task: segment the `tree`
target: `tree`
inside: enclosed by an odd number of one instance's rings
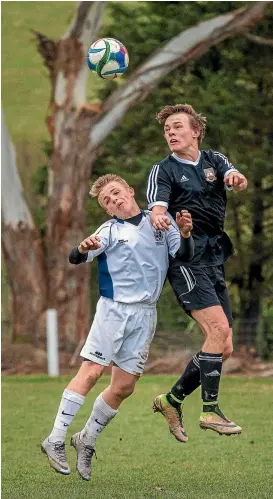
[[[265,15],[269,2],[258,2],[237,10],[209,19],[183,31],[157,51],[143,64],[133,72],[127,82],[112,93],[101,106],[86,105],[85,100],[86,67],[83,50],[84,44],[90,44],[96,38],[105,6],[105,2],[81,2],[67,33],[57,42],[49,40],[46,36],[36,33],[39,50],[49,71],[52,90],[50,114],[47,118],[48,129],[52,137],[53,151],[49,162],[48,177],[48,200],[45,238],[41,240],[26,208],[23,216],[18,212],[14,220],[9,216],[7,190],[3,191],[3,245],[9,274],[13,283],[13,326],[15,337],[24,334],[32,343],[44,339],[44,313],[47,308],[57,308],[58,314],[61,347],[71,350],[77,342],[77,335],[87,331],[89,318],[88,290],[89,270],[81,267],[74,269],[69,265],[67,257],[70,248],[84,238],[85,218],[84,211],[93,164],[98,156],[100,146],[124,116],[128,110],[147,97],[154,86],[173,69],[201,55],[211,47],[228,38],[248,31]],[[23,199],[18,183],[18,190],[13,199]],[[31,258],[21,258],[22,254],[30,254]],[[20,270],[13,262],[20,261]],[[6,137],[7,149],[11,148]],[[28,294],[24,293],[27,282]],[[38,277],[40,287],[35,283]],[[22,275],[27,277],[24,282]]]

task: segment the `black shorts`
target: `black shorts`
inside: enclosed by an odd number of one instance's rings
[[[199,310],[216,305],[221,305],[228,320],[230,328],[232,325],[232,314],[230,301],[225,281],[224,265],[209,267],[187,267],[176,265],[170,266],[168,274],[169,281],[180,304],[189,316],[192,310]]]

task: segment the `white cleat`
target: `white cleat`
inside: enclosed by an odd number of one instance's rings
[[[56,471],[64,475],[70,475],[71,471],[68,464],[66,459],[65,448],[65,443],[61,442],[50,442],[47,437],[41,444],[41,448],[42,452],[46,454],[48,458],[51,467]]]
[[[92,458],[95,453],[95,449],[91,446],[86,445],[81,441],[80,436],[80,431],[71,437],[70,445],[76,450],[77,454],[77,470],[80,476],[85,480],[90,480],[91,473],[92,469]]]

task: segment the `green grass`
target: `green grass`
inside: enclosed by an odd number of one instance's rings
[[[40,451],[39,444],[51,430],[62,391],[70,379],[66,377],[51,380],[46,377],[27,377],[3,378],[2,389],[2,498],[7,499],[82,499],[86,498],[107,499],[135,499],[170,498],[195,499],[199,497],[214,499],[269,499],[273,497],[272,437],[273,432],[272,411],[272,401],[273,387],[272,380],[257,378],[223,378],[221,389],[221,407],[237,422],[242,425],[244,430],[242,436],[220,437],[212,432],[202,432],[198,426],[200,407],[199,393],[193,394],[185,403],[185,421],[190,439],[188,444],[179,444],[169,434],[163,417],[151,411],[152,400],[155,395],[168,389],[175,380],[175,376],[145,376],[138,383],[135,394],[123,404],[120,413],[99,438],[97,445],[97,453],[91,482],[83,482],[75,471],[75,453],[68,445],[67,453],[74,472],[67,477],[55,473],[49,466],[45,456]],[[104,377],[90,394],[69,430],[68,437],[83,426],[90,413],[94,399],[105,387],[110,379]]]

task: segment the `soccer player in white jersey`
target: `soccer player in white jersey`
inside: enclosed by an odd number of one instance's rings
[[[65,475],[70,473],[65,452],[65,438],[69,427],[88,394],[112,360],[113,365],[110,385],[96,398],[92,412],[82,431],[73,435],[70,442],[77,452],[77,469],[83,480],[89,480],[96,439],[101,432],[115,416],[122,401],[132,394],[136,383],[143,371],[148,357],[149,349],[156,327],[156,305],[166,278],[169,261],[178,254],[185,261],[190,260],[194,253],[194,243],[191,235],[192,225],[191,214],[186,210],[176,213],[176,224],[172,218],[169,231],[156,230],[152,225],[150,219],[150,212],[141,210],[135,201],[133,189],[120,177],[109,174],[101,177],[95,182],[90,192],[112,218],[105,223],[92,235],[88,237],[72,250],[69,257],[70,263],[76,264],[90,262],[98,256],[100,297],[92,325],[81,355],[84,359],[79,371],[64,390],[52,431],[41,445],[42,450],[48,457],[51,466],[57,471]]]

